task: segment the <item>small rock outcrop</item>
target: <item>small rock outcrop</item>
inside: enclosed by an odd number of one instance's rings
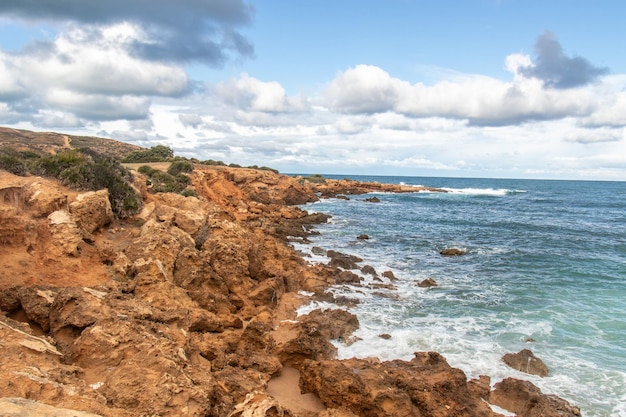
[[[518,417],[580,417],[581,413],[579,408],[571,405],[566,401],[553,395],[546,395],[542,394],[540,389],[530,382],[511,378],[507,378],[494,385],[494,390],[490,393],[488,401],[493,404],[512,412],[516,413]]]
[[[465,255],[467,251],[457,248],[447,248],[440,251],[440,255],[447,256],[458,256]]]
[[[519,371],[543,377],[548,376],[549,372],[548,368],[542,360],[534,355],[532,351],[528,349],[524,349],[517,353],[508,353],[503,356],[502,359],[508,366]]]
[[[434,279],[432,278],[428,278],[418,282],[418,284],[417,285],[422,288],[428,288],[435,287],[438,285]]]

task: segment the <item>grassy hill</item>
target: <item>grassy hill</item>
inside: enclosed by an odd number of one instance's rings
[[[56,153],[63,150],[72,149],[89,148],[103,155],[119,160],[121,160],[133,152],[145,149],[138,146],[121,142],[115,140],[96,137],[67,135],[53,132],[34,132],[26,130],[16,129],[4,127],[0,127],[0,148],[7,147],[20,151],[30,151],[38,154],[47,153]]]

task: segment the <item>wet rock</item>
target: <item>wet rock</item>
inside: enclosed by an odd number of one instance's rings
[[[370,198],[366,198],[365,201],[368,202],[375,203],[379,203],[380,201],[380,199],[376,197],[368,197]]]
[[[507,378],[495,385],[493,391],[490,393],[488,401],[492,404],[496,405],[506,410],[516,413],[518,417],[580,417],[581,413],[578,407],[570,405],[567,401],[552,395],[546,395],[541,393],[540,389],[528,381],[524,381],[512,378]]]
[[[466,251],[463,250],[458,248],[447,248],[440,251],[440,255],[447,256],[460,256],[466,254]]]
[[[359,240],[368,240],[369,238],[369,236],[365,234],[360,234],[362,235],[358,235],[357,238]]]
[[[391,339],[393,337],[390,334],[386,333],[378,335],[380,338],[387,340]]]
[[[527,349],[524,349],[517,353],[508,353],[503,356],[502,359],[508,366],[519,371],[543,377],[548,376],[549,372],[548,368],[542,360],[535,356],[531,350]]]
[[[417,285],[422,288],[428,288],[435,287],[438,285],[434,279],[432,278],[428,278],[419,282]]]
[[[363,261],[363,259],[354,255],[350,255],[341,253],[333,250],[327,251],[327,256],[332,259],[329,263],[329,266],[334,267],[338,267],[347,270],[354,269],[358,269],[357,263]]]
[[[325,256],[326,254],[326,250],[320,247],[319,247],[316,246],[311,248],[311,252],[316,255],[321,256]]]
[[[378,274],[375,269],[372,266],[366,265],[360,269],[363,274],[368,274],[377,278]]]
[[[395,280],[397,279],[392,271],[384,271],[382,274],[382,276],[389,279],[390,280]]]

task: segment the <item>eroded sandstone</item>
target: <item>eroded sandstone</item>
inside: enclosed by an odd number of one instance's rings
[[[143,211],[124,222],[111,217],[104,191],[79,195],[53,181],[34,177],[19,178],[0,171],[0,348],[0,397],[29,399],[24,405],[38,408],[39,404],[104,416],[158,415],[163,416],[321,416],[496,416],[482,399],[491,399],[514,409],[529,408],[516,399],[516,387],[489,392],[488,385],[468,382],[466,376],[435,353],[417,353],[412,361],[336,360],[334,343],[350,343],[359,320],[346,310],[315,311],[297,318],[294,309],[307,300],[297,293],[303,289],[322,297],[330,284],[360,285],[358,259],[331,252],[329,264],[309,265],[288,245],[288,237],[306,238],[314,224],[326,221],[328,216],[307,213],[294,205],[316,200],[321,189],[269,171],[197,167],[191,175],[198,197],[144,193]],[[315,396],[322,405],[315,411],[294,407],[268,393],[268,384],[286,368],[299,370],[301,395]],[[386,187],[336,183],[328,191],[349,194],[382,190]],[[545,416],[558,415],[564,404],[548,401],[540,408]],[[524,388],[535,403],[546,396]],[[379,282],[380,288],[393,293],[395,286]],[[396,279],[389,270],[382,277]],[[348,307],[356,300],[343,300]]]

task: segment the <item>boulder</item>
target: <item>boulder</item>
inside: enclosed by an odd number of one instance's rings
[[[517,353],[508,353],[503,356],[502,359],[508,366],[519,371],[543,377],[548,376],[549,372],[548,368],[543,361],[535,356],[531,350],[527,349],[524,349]]]
[[[327,251],[327,256],[332,260],[328,263],[332,267],[338,267],[347,270],[354,269],[358,269],[357,263],[364,260],[354,255],[345,254],[332,250]]]
[[[442,356],[434,352],[418,352],[410,362],[397,360],[382,362],[369,359],[327,360],[319,361],[307,360],[302,364],[300,385],[303,392],[311,392],[317,395],[328,409],[346,409],[355,415],[372,416],[444,416],[467,417],[495,417],[489,406],[470,391],[464,372],[450,367]]]
[[[382,276],[392,281],[397,279],[392,271],[384,271],[382,274]]]
[[[71,217],[78,226],[88,234],[92,234],[103,227],[109,224],[114,220],[114,216],[109,199],[109,192],[106,190],[93,191],[81,194],[76,197],[76,200],[70,203],[70,209]]]
[[[565,400],[552,395],[546,395],[541,393],[540,389],[528,381],[524,381],[512,378],[507,378],[495,385],[488,398],[489,402],[506,410],[516,413],[518,417],[580,417],[581,413],[579,408],[571,405]]]
[[[374,277],[378,277],[378,273],[376,271],[373,267],[369,265],[366,265],[361,268],[361,272],[364,274],[368,274]]]
[[[436,287],[437,285],[436,281],[432,278],[428,278],[421,281],[417,284],[419,287],[424,288]]]
[[[466,251],[458,248],[447,248],[440,251],[440,255],[447,256],[460,256],[466,254]]]

